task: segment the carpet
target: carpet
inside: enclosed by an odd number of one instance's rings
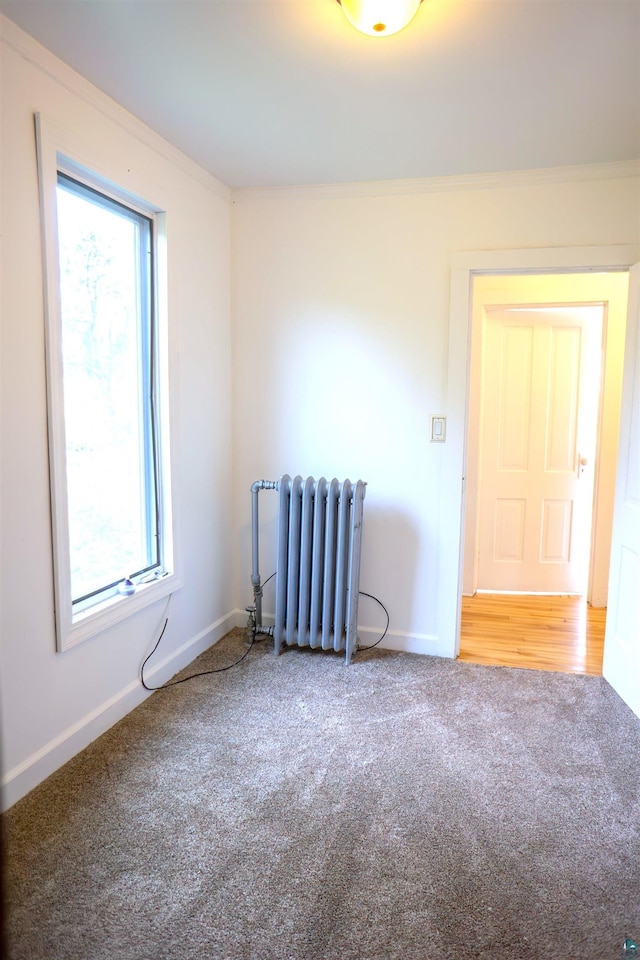
[[[618,960],[625,937],[640,938],[640,723],[602,678],[482,666],[380,650],[358,653],[349,668],[338,654],[292,649],[275,658],[269,641],[260,642],[236,668],[158,692],[16,805],[4,817],[4,896],[8,956],[14,960],[385,960],[561,960]],[[190,665],[186,673],[226,665],[244,652],[242,631],[234,631]]]

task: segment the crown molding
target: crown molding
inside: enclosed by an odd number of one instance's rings
[[[273,188],[254,188],[232,189],[231,196],[233,203],[243,203],[259,200],[306,199],[329,199],[398,196],[460,191],[533,186],[555,183],[574,183],[618,179],[640,178],[640,160],[634,160],[588,165],[570,166],[505,172],[418,179],[375,181]]]
[[[237,203],[267,200],[298,199],[330,199],[420,195],[420,194],[542,185],[553,183],[572,183],[640,177],[640,160],[624,161],[598,164],[417,179],[373,181],[282,187],[233,189],[215,177],[66,64],[5,16],[0,13],[0,41],[57,83],[96,109],[131,135],[222,198]]]
[[[0,41],[51,79],[94,108],[133,137],[219,196],[228,201],[231,195],[231,189],[178,149],[61,60],[5,16],[0,13]]]

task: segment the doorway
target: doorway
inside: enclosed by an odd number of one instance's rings
[[[480,275],[473,277],[467,451],[466,511],[464,520],[462,657],[470,652],[488,662],[467,628],[479,618],[487,635],[486,655],[508,621],[517,657],[525,662],[530,651],[533,665],[550,662],[558,669],[579,670],[588,654],[590,673],[602,654],[614,496],[628,284],[627,273],[601,273]],[[555,399],[556,462],[548,478],[547,497],[544,492],[546,468],[528,476],[534,497],[527,503],[526,482],[529,456],[548,460],[548,411],[529,409],[536,392],[542,394],[563,393],[560,404]],[[494,469],[498,448],[510,431],[517,440],[509,451],[510,469],[500,477]],[[539,643],[555,635],[559,661],[550,648],[540,655]],[[575,412],[578,394],[582,395],[583,425],[579,431]],[[552,603],[548,595],[575,595]],[[504,384],[497,391],[492,388],[501,377],[502,364]],[[480,609],[479,591],[490,592]],[[519,441],[525,433],[529,438],[526,451]],[[518,601],[506,594],[522,595]]]
[[[599,246],[574,246],[461,251],[452,254],[451,267],[449,328],[445,408],[447,417],[446,442],[441,449],[440,482],[442,493],[438,506],[439,525],[447,534],[440,539],[435,573],[438,584],[435,630],[431,652],[444,657],[457,658],[459,649],[463,577],[465,507],[467,486],[469,393],[469,375],[472,291],[474,278],[478,276],[502,275],[527,276],[578,273],[609,274],[619,272],[629,279],[631,266],[640,258],[640,247],[637,243]],[[615,452],[606,457],[602,454],[605,444],[601,443],[600,462],[615,461]],[[596,600],[595,577],[593,579],[593,604]]]

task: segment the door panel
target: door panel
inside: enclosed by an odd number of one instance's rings
[[[634,711],[640,717],[640,263],[630,270],[629,305],[625,354],[616,495],[612,541],[608,611],[607,616],[603,672],[605,677]]]
[[[602,321],[602,306],[523,308],[490,307],[485,310],[483,336],[482,409],[478,589],[497,591],[581,593],[586,589],[592,504]]]
[[[496,512],[494,554],[497,561],[502,562],[519,562],[524,560],[524,549],[526,506],[526,500],[497,499],[495,505]]]
[[[497,376],[500,387],[498,410],[493,409],[494,401],[492,396],[489,416],[495,417],[499,428],[497,458],[499,471],[527,471],[530,441],[532,361],[533,353],[533,326],[506,326],[500,331],[494,326],[489,343],[489,351],[495,350],[495,355],[487,356],[488,376]]]
[[[582,349],[583,331],[579,328],[551,328],[549,342],[549,401],[546,412],[547,420],[545,435],[545,471],[550,472],[571,472],[574,467],[577,437],[580,365]]]
[[[573,505],[570,500],[558,501],[544,500],[542,504],[542,520],[540,562],[547,562],[568,563],[570,559],[570,553]]]

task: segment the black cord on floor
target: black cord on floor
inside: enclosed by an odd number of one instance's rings
[[[374,600],[383,610],[386,615],[387,620],[385,628],[380,638],[371,645],[358,645],[355,652],[363,650],[362,651],[371,649],[379,644],[387,634],[390,622],[389,612],[383,603],[375,596],[360,590],[359,594]]]
[[[390,616],[388,610],[378,598],[370,594],[363,591],[359,591],[359,595],[367,597],[374,600],[383,610],[386,616],[387,620],[385,628],[380,638],[371,645],[362,646],[358,645],[357,650],[364,650],[371,649],[379,644],[384,638],[388,631],[390,623]],[[259,630],[254,636],[255,641],[256,636],[260,636],[264,639],[271,638],[271,634],[263,634]],[[267,578],[262,585],[263,588],[276,574],[278,572],[276,571]]]
[[[251,650],[255,641],[255,635],[251,640],[249,647],[242,657],[234,662],[223,667],[199,672],[176,680],[171,680],[160,686],[154,687],[147,684],[144,678],[144,669],[147,663],[156,651],[165,632],[169,619],[167,606],[167,613],[163,627],[157,640],[152,650],[142,663],[141,670],[141,681],[143,688],[151,692],[165,689],[172,686],[177,685],[198,677],[210,675],[228,670],[236,666],[240,663],[247,657]]]
[[[263,634],[259,631],[254,633],[247,651],[237,660],[223,667],[200,672],[175,680],[169,681],[157,687],[149,686],[144,679],[144,668],[156,651],[166,630],[169,619],[169,610],[171,599],[171,594],[167,606],[167,612],[161,632],[153,648],[143,662],[141,668],[141,681],[143,688],[150,692],[157,691],[186,682],[194,678],[211,675],[229,670],[243,662],[250,652],[255,642],[257,636],[261,636],[265,639],[271,638],[271,634]],[[390,623],[390,615],[384,604],[376,596],[360,590],[359,595],[373,599],[383,610],[387,619],[386,625],[380,638],[371,645],[358,645],[355,652],[369,650],[381,643],[387,633]],[[275,571],[261,586],[265,586],[276,574]]]

